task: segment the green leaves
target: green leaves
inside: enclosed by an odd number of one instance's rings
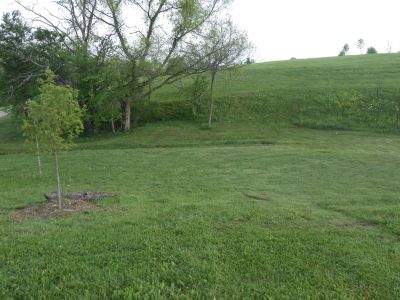
[[[181,20],[181,26],[186,29],[190,28],[194,24],[195,24],[197,19],[201,16],[201,6],[198,0],[180,0],[178,5],[179,9],[179,16]]]
[[[62,68],[65,64],[66,56],[63,41],[64,37],[53,31],[47,29],[39,28],[35,29],[27,23],[18,11],[4,14],[0,24],[0,68],[1,72],[0,79],[0,105],[12,105],[15,112],[23,105],[27,98],[31,98],[36,96],[38,92],[38,83],[36,79],[43,74],[47,66],[62,73]]]
[[[26,101],[26,108],[28,112],[28,116],[24,123],[23,127],[25,135],[30,139],[39,138],[41,146],[43,150],[55,150],[68,149],[73,145],[72,140],[82,132],[83,128],[82,118],[83,114],[83,110],[81,109],[77,100],[78,91],[68,86],[56,86],[54,82],[54,73],[48,69],[46,71],[46,78],[38,80],[39,84],[39,95],[32,100]]]

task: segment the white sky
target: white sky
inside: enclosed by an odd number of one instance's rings
[[[300,58],[336,56],[346,42],[350,45],[350,54],[358,54],[357,40],[362,37],[366,42],[366,47],[373,46],[380,52],[388,52],[388,45],[391,45],[392,52],[400,52],[400,0],[261,0],[236,0],[229,11],[238,26],[249,33],[249,38],[256,47],[254,58],[258,61],[285,60],[293,57]],[[0,14],[17,8],[13,0],[0,0]],[[49,7],[50,0],[34,0]],[[22,0],[28,4],[33,0]]]

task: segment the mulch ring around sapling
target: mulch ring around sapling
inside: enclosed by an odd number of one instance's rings
[[[15,221],[19,222],[25,219],[46,219],[74,214],[82,212],[95,211],[99,211],[110,210],[107,208],[103,208],[96,205],[96,201],[108,197],[114,197],[118,195],[117,193],[82,192],[74,192],[70,193],[62,193],[62,209],[60,210],[58,206],[57,193],[49,193],[45,194],[47,201],[33,206],[21,209],[15,212],[14,217]]]

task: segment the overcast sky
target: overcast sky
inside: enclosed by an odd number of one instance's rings
[[[358,38],[363,38],[366,42],[366,47],[373,46],[380,52],[387,52],[390,47],[392,52],[400,52],[400,0],[276,0],[272,1],[266,0],[235,0],[229,12],[239,27],[248,32],[250,39],[257,49],[253,57],[258,61],[284,60],[292,57],[301,58],[336,56],[346,42],[350,45],[350,55],[360,53],[356,46]],[[13,0],[0,0],[0,14],[16,8]],[[35,0],[42,4],[47,4],[52,0]],[[22,0],[28,4],[33,0]]]

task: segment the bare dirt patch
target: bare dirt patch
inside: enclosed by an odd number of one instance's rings
[[[113,197],[118,195],[114,193],[84,192],[74,192],[70,193],[62,193],[62,209],[60,210],[58,206],[58,202],[56,199],[56,193],[49,193],[45,194],[47,201],[33,206],[24,208],[19,210],[14,213],[14,220],[19,222],[25,219],[47,219],[55,217],[59,217],[83,212],[96,211],[114,210],[114,208],[103,208],[96,205],[96,201],[106,197]]]
[[[62,210],[58,210],[58,204],[51,202],[44,203],[38,204],[34,206],[18,210],[14,215],[14,219],[18,222],[22,221],[24,219],[33,219],[37,218],[42,219],[46,219],[54,217],[58,217],[86,211],[97,211],[101,209],[95,204],[87,201],[79,200],[63,200],[63,206]]]
[[[61,193],[61,198],[63,199],[74,200],[95,201],[108,197],[113,197],[118,196],[118,194],[113,192],[97,192],[85,191],[83,192],[67,192]],[[56,192],[50,192],[52,193],[47,193],[46,192],[45,197],[49,202],[53,201],[55,202],[58,200],[58,196]]]

